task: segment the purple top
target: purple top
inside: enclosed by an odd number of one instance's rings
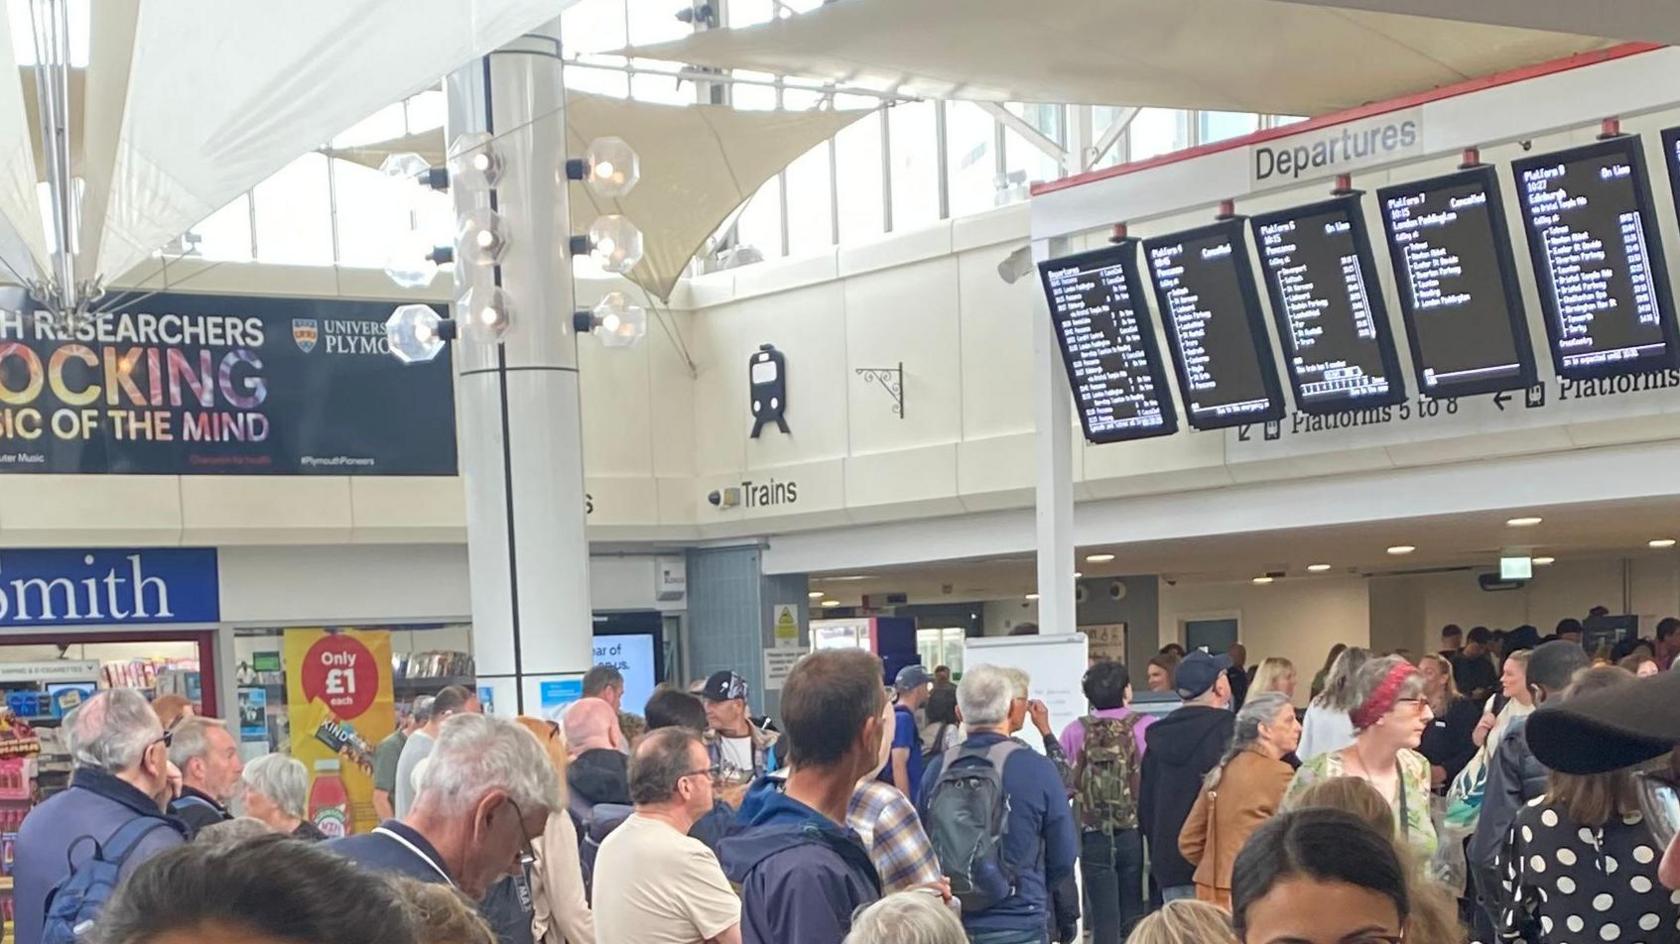
[[[1143,757],[1146,747],[1145,732],[1155,719],[1151,716],[1143,716],[1126,707],[1092,711],[1091,718],[1122,720],[1136,715],[1139,719],[1133,730],[1139,761]],[[1059,740],[1070,764],[1077,764],[1082,753],[1086,734],[1082,719],[1077,719],[1068,725],[1061,734]]]

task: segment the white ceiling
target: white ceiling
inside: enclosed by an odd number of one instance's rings
[[[1295,529],[1080,548],[1075,566],[1087,577],[1157,573],[1181,581],[1230,581],[1279,572],[1292,577],[1311,577],[1305,567],[1316,562],[1332,564],[1330,575],[1397,573],[1444,568],[1493,567],[1504,548],[1565,561],[1680,553],[1652,550],[1646,543],[1654,538],[1680,538],[1680,502],[1665,498],[1593,503]],[[812,587],[847,605],[855,605],[863,593],[906,592],[914,603],[1017,598],[1036,589],[1035,562],[1030,556],[937,562],[812,576]],[[1505,521],[1516,516],[1539,516],[1544,520],[1536,527],[1510,528]],[[1418,549],[1410,555],[1390,556],[1385,549],[1406,543]],[[1094,564],[1084,558],[1095,553],[1114,553],[1114,561]]]

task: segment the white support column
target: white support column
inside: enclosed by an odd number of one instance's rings
[[[538,713],[541,681],[581,674],[593,664],[579,386],[575,338],[571,322],[574,300],[567,241],[571,231],[566,184],[559,172],[567,155],[562,67],[558,57],[559,19],[448,77],[448,141],[465,132],[489,131],[504,168],[493,194],[474,194],[452,186],[457,212],[488,205],[500,215],[509,239],[500,265],[476,272],[465,261],[457,264],[457,293],[472,285],[500,285],[510,298],[511,317],[502,344],[477,340],[464,331],[454,347],[461,462],[466,489],[474,654],[481,685],[495,689],[497,713]]]
[[[1040,631],[1044,634],[1070,633],[1076,630],[1074,567],[1072,436],[1072,416],[1068,381],[1042,292],[1034,292],[1033,339],[1035,410],[1037,588]],[[1042,262],[1061,250],[1044,239],[1032,242],[1033,262]]]

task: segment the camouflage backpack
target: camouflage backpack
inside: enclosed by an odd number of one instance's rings
[[[1075,807],[1082,829],[1109,834],[1118,830],[1134,829],[1138,827],[1137,804],[1133,788],[1139,764],[1134,732],[1139,716],[1133,715],[1123,719],[1110,719],[1087,716],[1080,721],[1085,733],[1084,746],[1074,770]]]

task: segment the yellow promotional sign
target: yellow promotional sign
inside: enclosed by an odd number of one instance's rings
[[[311,774],[306,815],[330,838],[369,830],[379,824],[372,805],[374,747],[395,729],[390,635],[382,630],[287,629],[284,634],[287,698],[292,756],[305,764]]]

